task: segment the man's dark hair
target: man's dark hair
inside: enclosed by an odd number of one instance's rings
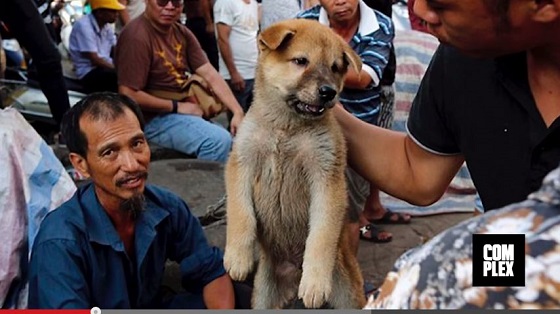
[[[106,121],[111,121],[125,114],[125,109],[128,108],[135,114],[138,119],[140,126],[143,132],[145,123],[143,116],[139,107],[133,100],[126,96],[111,92],[99,92],[90,94],[78,102],[65,113],[61,125],[61,132],[63,137],[70,152],[78,154],[85,157],[87,152],[88,145],[86,135],[80,128],[80,119],[86,115],[91,119],[95,121],[101,120]]]

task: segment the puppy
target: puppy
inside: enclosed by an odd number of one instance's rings
[[[226,167],[225,176],[227,197],[227,234],[224,262],[226,270],[234,280],[244,280],[251,271],[254,263],[254,244],[258,240],[260,256],[254,282],[252,305],[255,309],[280,308],[300,297],[307,308],[316,308],[327,305],[336,308],[362,308],[365,304],[362,275],[354,253],[350,251],[344,227],[347,202],[346,183],[344,173],[346,165],[346,149],[343,135],[330,109],[337,101],[349,65],[359,73],[362,61],[349,46],[329,28],[311,20],[289,20],[271,26],[262,32],[258,40],[260,52],[254,90],[254,101],[239,130]]]

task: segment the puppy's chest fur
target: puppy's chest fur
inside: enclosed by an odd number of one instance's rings
[[[309,209],[312,193],[312,182],[331,180],[343,164],[340,159],[345,157],[339,152],[344,151],[344,144],[342,136],[333,125],[326,123],[317,123],[307,126],[299,126],[293,129],[279,129],[272,125],[259,124],[246,117],[245,127],[236,140],[237,150],[240,154],[239,161],[247,169],[252,169],[253,202],[257,221],[257,227],[259,239],[279,250],[272,254],[299,256],[303,253],[305,241],[308,231]],[[278,230],[289,230],[288,234],[267,230],[261,226],[273,226]]]

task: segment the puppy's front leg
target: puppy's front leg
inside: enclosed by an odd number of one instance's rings
[[[299,297],[303,299],[304,305],[309,308],[320,308],[329,297],[332,289],[333,270],[335,266],[338,243],[345,213],[346,191],[344,178],[337,178],[321,176],[311,179],[311,203],[309,211],[309,231],[303,261],[303,271],[298,293]]]
[[[225,170],[226,174],[227,212],[226,245],[224,259],[224,265],[226,270],[233,280],[243,281],[251,271],[254,263],[254,245],[256,237],[256,220],[251,196],[252,192],[251,184],[252,176],[252,166],[239,163],[237,154],[233,151],[230,156]]]

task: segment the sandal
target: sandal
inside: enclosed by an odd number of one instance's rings
[[[394,212],[393,212],[388,209],[382,217],[378,219],[373,219],[369,221],[376,224],[408,224],[412,221],[410,216],[407,220],[405,215],[400,213]],[[396,214],[396,219],[394,219],[394,218]]]
[[[384,231],[379,230],[376,226],[372,224],[367,224],[369,225],[362,226],[360,229],[360,239],[376,243],[386,243],[392,241],[392,235],[386,238],[381,238],[380,239],[379,234]],[[370,236],[365,236],[369,232]]]

